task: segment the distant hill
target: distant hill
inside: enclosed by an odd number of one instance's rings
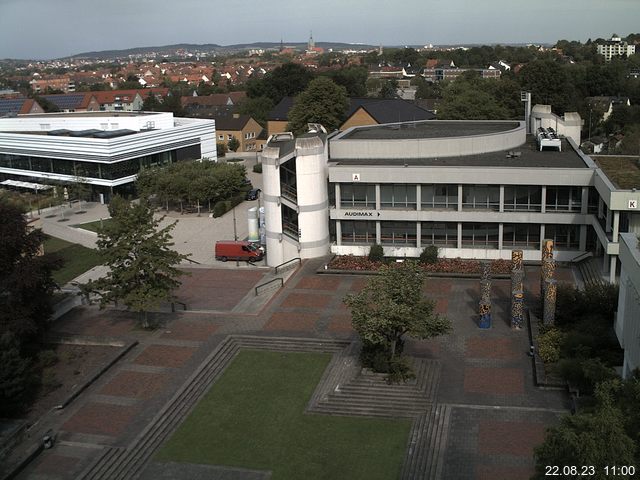
[[[168,55],[173,54],[178,50],[185,50],[191,53],[204,52],[208,53],[225,54],[233,53],[251,49],[277,49],[281,46],[279,42],[254,42],[256,43],[237,44],[224,46],[216,44],[178,44],[162,46],[138,47],[128,49],[116,50],[95,51],[76,54],[65,58],[103,59],[128,57],[131,55],[143,55],[153,53],[161,55]],[[376,46],[335,42],[316,42],[316,46],[326,49],[372,49],[377,48]],[[306,48],[307,42],[294,43],[287,43],[283,46],[301,49]]]

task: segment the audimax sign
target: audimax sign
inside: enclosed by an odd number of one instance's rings
[[[345,217],[365,217],[363,218],[372,217],[379,217],[380,213],[379,212],[369,211],[347,211],[343,213]]]

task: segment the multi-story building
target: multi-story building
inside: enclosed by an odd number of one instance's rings
[[[622,41],[620,37],[615,34],[609,40],[602,44],[597,44],[597,53],[605,58],[605,62],[609,62],[614,56],[624,56],[629,57],[635,53],[635,45],[629,45],[626,41]]]
[[[69,76],[55,76],[44,78],[33,78],[29,83],[32,90],[36,93],[46,93],[48,89],[51,90],[59,90],[65,93],[70,93],[75,91],[75,81]]]
[[[94,195],[102,194],[106,201],[112,193],[130,194],[134,189],[133,184],[141,168],[191,159],[201,159],[216,160],[216,146],[215,121],[175,117],[170,113],[142,112],[135,113],[77,112],[23,115],[13,118],[0,119],[0,180],[19,180],[42,184],[52,184],[68,182],[81,182],[91,185]]]
[[[640,368],[640,243],[637,234],[625,233],[620,235],[620,253],[621,269],[619,285],[619,297],[615,325],[615,330],[621,346],[624,350],[624,360],[622,373],[623,379],[631,376],[633,371]]]
[[[513,248],[523,249],[525,260],[539,260],[542,240],[554,239],[558,261],[569,261],[589,251],[602,256],[604,269],[615,281],[620,231],[640,231],[640,193],[631,188],[618,188],[595,162],[579,150],[581,119],[575,112],[557,118],[548,106],[536,106],[530,115],[529,135],[526,121],[424,121],[351,128],[327,140],[324,134],[312,133],[297,139],[275,135],[266,145],[263,155],[264,197],[268,248],[270,265],[288,260],[294,253],[303,258],[330,251],[337,254],[366,254],[372,244],[382,244],[387,256],[416,257],[428,245],[438,245],[442,257],[509,259]]]
[[[424,79],[430,82],[450,81],[454,80],[468,71],[474,71],[478,73],[481,78],[492,79],[496,79],[501,77],[502,72],[500,69],[492,68],[474,69],[442,67],[437,67],[433,68],[425,68],[423,71],[423,75]]]

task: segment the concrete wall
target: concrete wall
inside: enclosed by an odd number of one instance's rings
[[[372,158],[404,159],[417,158],[452,157],[508,150],[518,148],[526,142],[526,130],[524,122],[520,122],[517,128],[510,129],[499,133],[439,138],[391,139],[361,139],[337,138],[331,141],[331,157],[343,159]],[[440,123],[456,123],[456,121],[436,121]],[[505,122],[505,126],[515,122]]]
[[[634,369],[640,368],[640,252],[636,234],[621,234],[620,251],[619,257],[622,265],[620,280],[620,289],[618,303],[618,309],[615,321],[615,330],[621,346],[624,350],[624,356],[623,377],[629,377]]]
[[[550,105],[535,105],[532,110],[530,118],[531,126],[531,131],[534,135],[538,127],[549,128],[553,128],[558,134],[572,139],[577,145],[581,145],[581,132],[582,120],[580,116],[577,112],[566,112],[562,118],[552,113]]]
[[[21,115],[17,117],[0,119],[0,131],[7,132],[33,132],[66,129],[75,131],[92,129],[107,130],[127,129],[139,131],[148,127],[148,122],[152,122],[155,129],[165,129],[174,127],[173,113],[148,112],[143,115],[135,115],[127,114],[119,115],[115,113],[77,112],[72,114],[58,113],[27,115]]]

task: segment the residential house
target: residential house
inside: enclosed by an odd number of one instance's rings
[[[610,62],[613,57],[620,56],[624,56],[629,57],[635,53],[635,45],[629,44],[625,41],[622,41],[619,35],[613,34],[610,40],[597,44],[597,53],[603,56],[606,62]]]
[[[246,92],[232,92],[224,94],[216,94],[205,96],[185,96],[181,98],[181,104],[189,116],[200,118],[211,118],[231,115],[246,98]]]
[[[34,78],[29,83],[32,90],[36,93],[46,92],[48,90],[59,90],[65,93],[75,92],[75,83],[70,76],[66,75],[62,76],[51,76],[43,78],[38,74],[34,74]]]
[[[259,151],[258,145],[262,145],[263,142],[258,142],[257,140],[263,130],[259,123],[248,115],[234,114],[230,116],[224,116],[215,118],[216,124],[217,142],[227,145],[234,137],[239,141],[240,145],[237,151],[242,152],[252,152]]]
[[[598,121],[596,120],[606,121],[611,115],[616,106],[631,106],[629,97],[603,96],[596,96],[594,97],[587,97],[587,103],[591,112],[594,111],[602,115],[599,119],[595,118],[588,120],[591,121]]]
[[[0,98],[0,117],[7,117],[27,114],[44,113],[43,109],[34,99],[24,98]]]
[[[95,95],[91,92],[76,93],[43,95],[42,97],[56,106],[60,112],[83,112],[100,111],[100,105],[96,99]]]

